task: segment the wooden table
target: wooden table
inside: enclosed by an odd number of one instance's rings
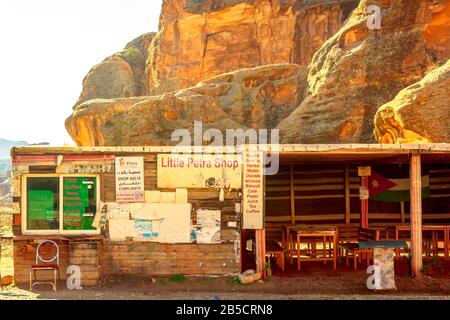
[[[289,224],[287,225],[283,225],[282,228],[282,246],[286,254],[289,259],[290,264],[293,264],[293,252],[296,250],[293,239],[294,238],[290,237],[290,233],[291,229],[299,227],[314,227],[314,225],[296,224]],[[316,247],[314,239],[312,242],[311,250],[314,255],[315,255],[316,251]]]
[[[289,233],[291,257],[292,257],[293,239],[297,240],[296,241],[297,247],[297,263],[298,271],[302,270],[301,269],[301,261],[324,261],[325,264],[328,261],[333,261],[333,264],[335,271],[337,267],[337,250],[338,228],[335,226],[319,226],[321,225],[308,226],[302,225],[304,226],[292,227],[289,228]],[[323,238],[323,257],[318,257],[302,259],[301,256],[300,244],[304,238]],[[329,250],[329,254],[327,257],[327,253],[326,244],[330,242]],[[333,243],[333,250],[331,250],[331,243]],[[330,239],[331,241],[327,240]]]
[[[293,228],[300,227],[303,225],[299,224],[291,224],[287,225],[283,225],[282,228],[282,246],[283,248],[289,256],[291,258],[292,249],[292,244],[289,237],[290,233],[290,230]]]
[[[449,239],[450,225],[422,225],[422,231],[432,231],[433,233],[433,237],[434,239],[436,233],[439,232],[443,232],[444,236],[444,255],[445,259],[449,259]],[[395,228],[395,240],[399,240],[399,233],[402,231],[411,231],[411,227],[410,224],[399,224],[394,226]]]

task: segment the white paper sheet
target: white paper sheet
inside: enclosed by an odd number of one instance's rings
[[[130,220],[116,219],[109,221],[109,230],[110,240],[115,241],[123,241],[128,237],[135,237],[136,235],[135,226],[134,221]]]
[[[115,219],[124,219],[129,220],[130,206],[128,203],[121,203],[109,202],[105,204],[107,204],[108,212],[108,219],[112,220]]]
[[[197,243],[216,243],[220,242],[221,217],[221,210],[197,210],[197,225],[199,228],[196,233],[197,237]]]
[[[165,203],[136,203],[130,205],[130,209],[133,219],[142,220],[159,220],[159,236],[152,238],[152,241],[164,243],[190,243],[191,217],[191,204],[187,203],[183,204]]]

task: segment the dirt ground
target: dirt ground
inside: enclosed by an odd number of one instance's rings
[[[301,273],[296,271],[294,266],[287,265],[287,270],[283,273],[274,269],[273,277],[262,282],[246,285],[239,284],[234,277],[154,277],[138,277],[104,278],[98,287],[79,290],[67,290],[65,281],[58,283],[58,292],[54,292],[47,286],[36,286],[33,292],[29,292],[27,286],[19,286],[11,285],[0,289],[0,300],[22,300],[51,299],[74,300],[210,300],[214,298],[224,300],[257,300],[340,299],[450,299],[450,261],[446,261],[442,258],[424,258],[424,277],[412,280],[409,276],[409,260],[406,256],[396,260],[395,267],[397,288],[397,292],[378,293],[370,292],[365,285],[368,277],[362,267],[356,272],[342,264],[338,265],[338,270],[333,271],[330,264],[324,265],[320,263],[304,263]],[[3,241],[1,271],[2,276],[13,275],[13,268],[12,245],[10,241]],[[11,233],[10,227],[0,225],[0,233]]]
[[[292,269],[284,273],[276,272],[272,278],[263,282],[246,285],[239,284],[234,277],[187,277],[183,280],[166,277],[129,277],[104,279],[98,288],[85,288],[81,290],[67,290],[64,282],[59,283],[59,290],[55,293],[48,287],[35,287],[35,292],[31,293],[25,287],[19,288],[12,285],[0,291],[0,299],[51,299],[74,300],[162,300],[210,300],[215,297],[224,300],[261,300],[272,299],[276,300],[319,299],[444,299],[450,299],[450,276],[440,269],[443,262],[430,261],[425,265],[430,265],[430,274],[440,272],[438,276],[425,275],[421,278],[413,280],[408,276],[409,264],[406,258],[396,262],[396,280],[398,291],[394,292],[378,293],[370,292],[366,286],[367,274],[361,270],[356,272],[341,265],[336,272],[332,270],[331,265],[325,266],[319,263],[306,264],[300,275]]]

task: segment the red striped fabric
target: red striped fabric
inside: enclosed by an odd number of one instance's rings
[[[367,199],[362,199],[361,202],[361,227],[364,228],[369,228],[368,217],[369,211],[368,213],[369,205],[369,200]],[[361,177],[361,187],[367,189],[369,186],[369,177]]]

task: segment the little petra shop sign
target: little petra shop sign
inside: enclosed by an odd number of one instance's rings
[[[211,188],[240,189],[242,184],[242,161],[240,155],[231,154],[221,155],[204,154],[200,155],[166,154],[158,154],[157,163],[157,184],[158,188]]]

